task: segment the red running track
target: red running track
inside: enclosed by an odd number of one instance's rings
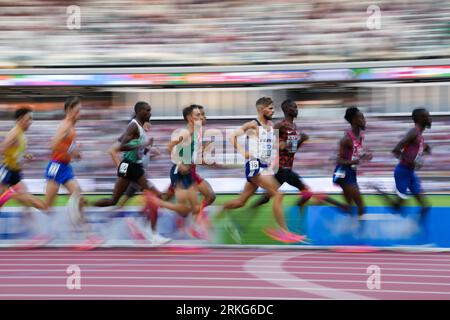
[[[0,299],[192,299],[198,300],[227,299],[257,300],[269,299],[450,299],[450,253],[406,253],[386,252],[364,253],[341,253],[329,251],[302,250],[234,249],[209,249],[182,251],[167,247],[148,249],[106,249],[83,252],[57,249],[23,250],[0,250]],[[78,265],[81,271],[80,289],[68,289],[67,284],[68,275],[67,268],[71,265]],[[369,289],[367,283],[369,275],[366,269],[370,266],[379,266],[381,273],[381,289]]]

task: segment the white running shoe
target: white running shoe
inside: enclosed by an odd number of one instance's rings
[[[173,240],[165,237],[156,232],[155,232],[150,239],[151,243],[154,244],[165,244]]]
[[[79,205],[80,201],[80,196],[76,194],[72,194],[68,201],[67,206],[69,217],[72,223],[75,227],[78,227],[86,222],[82,213],[81,213]]]

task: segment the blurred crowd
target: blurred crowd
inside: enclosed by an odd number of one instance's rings
[[[438,58],[450,56],[450,2],[443,0],[376,1],[333,0],[206,0],[80,0],[75,2],[60,0],[24,0],[15,2],[0,0],[0,67],[35,66],[165,65],[278,63]],[[377,5],[381,10],[380,29],[368,29],[367,20],[373,13],[365,11],[371,5]],[[80,7],[80,29],[71,29],[78,21],[71,16],[75,11],[67,12],[67,7],[74,4]]]

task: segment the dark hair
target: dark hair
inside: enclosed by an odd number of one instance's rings
[[[203,109],[205,108],[201,105],[193,104],[191,105],[194,106],[194,107],[199,109]]]
[[[290,99],[288,99],[282,102],[284,103],[281,104],[281,108],[284,113],[287,109],[288,108],[292,106],[297,106],[296,102]]]
[[[136,103],[134,107],[135,115],[136,116],[143,108],[150,107],[150,105],[146,102],[140,101]]]
[[[256,106],[260,106],[258,105],[264,106],[268,106],[272,104],[273,104],[273,100],[269,97],[261,97],[263,98],[259,98],[256,102]]]
[[[28,107],[20,107],[22,108],[17,109],[14,114],[14,118],[16,121],[18,120],[27,114],[33,111],[32,110],[32,109]]]
[[[187,117],[192,114],[193,110],[196,109],[200,109],[198,105],[192,104],[193,105],[188,105],[190,106],[184,108],[183,111],[182,110],[184,120],[187,121]]]
[[[413,110],[412,114],[412,118],[415,124],[416,123],[417,123],[419,119],[419,117],[423,114],[427,112],[428,111],[424,108],[417,108]]]
[[[64,106],[64,111],[66,112],[81,103],[81,101],[79,97],[77,97],[73,96],[75,97],[70,97],[66,99]]]
[[[346,109],[346,112],[344,117],[351,125],[352,120],[357,113],[361,111],[356,107],[350,107]]]

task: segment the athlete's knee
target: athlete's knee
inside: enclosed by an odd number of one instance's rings
[[[214,192],[210,192],[212,193],[207,194],[205,198],[205,201],[206,205],[211,205],[216,199],[216,194]]]

